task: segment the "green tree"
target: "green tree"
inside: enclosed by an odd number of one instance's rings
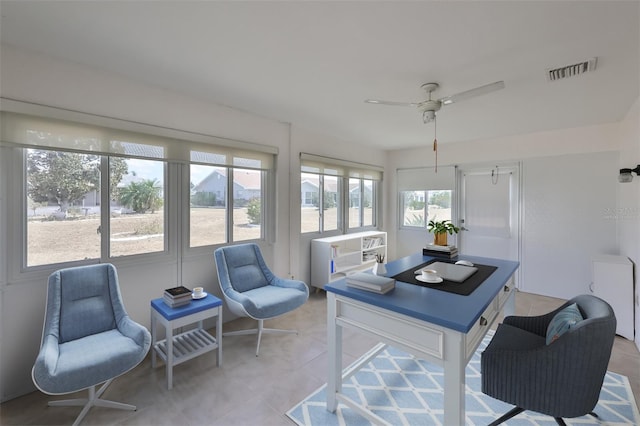
[[[133,182],[121,189],[119,195],[121,204],[130,208],[137,213],[144,213],[150,210],[152,213],[162,205],[162,201],[161,194],[162,190],[157,179],[148,179],[140,182]]]
[[[251,224],[261,224],[261,203],[259,198],[252,198],[249,202],[247,208],[247,213],[249,220]]]
[[[100,166],[101,156],[95,155],[43,150],[29,150],[27,156],[27,168],[28,178],[27,185],[29,197],[36,203],[47,203],[54,202],[59,206],[61,211],[66,212],[71,204],[79,201],[89,192],[94,190],[99,191],[100,185]],[[127,165],[123,158],[112,158],[112,171],[110,175],[110,182],[113,188],[119,183],[123,175],[127,173]]]
[[[436,205],[442,208],[451,208],[451,191],[436,191],[430,195],[429,203],[432,205]]]
[[[323,206],[325,210],[327,209],[336,207],[337,205],[335,192],[325,191],[324,190],[324,195],[323,202],[324,200]]]

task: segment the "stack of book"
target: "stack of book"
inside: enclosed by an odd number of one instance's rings
[[[346,277],[346,286],[382,294],[386,293],[395,288],[395,279],[362,272],[351,274]]]
[[[453,258],[458,256],[458,249],[454,246],[444,246],[429,244],[423,249],[423,255],[428,256],[440,257],[445,258]]]
[[[189,304],[192,299],[191,290],[183,286],[171,288],[164,290],[163,300],[169,307],[174,308],[182,306]]]

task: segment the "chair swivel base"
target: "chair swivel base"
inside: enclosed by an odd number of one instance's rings
[[[73,426],[79,425],[91,408],[95,406],[100,407],[119,409],[134,411],[138,408],[133,405],[107,400],[101,399],[100,397],[112,381],[114,379],[110,379],[102,385],[98,391],[95,390],[95,386],[88,388],[89,394],[88,398],[49,401],[48,406],[84,406],[84,407],[73,424]]]
[[[259,350],[262,334],[298,334],[297,330],[278,329],[268,328],[264,328],[264,320],[258,320],[258,328],[241,330],[228,332],[223,333],[223,336],[243,335],[256,334],[258,335],[258,338],[256,352],[256,358],[259,354]]]
[[[520,407],[515,407],[493,422],[487,426],[496,426],[508,420],[526,410]],[[559,417],[554,417],[555,421],[561,426],[567,426],[563,419]],[[594,412],[587,413],[596,418],[600,417]]]

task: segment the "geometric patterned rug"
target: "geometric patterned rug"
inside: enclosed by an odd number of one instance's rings
[[[443,425],[443,369],[388,345],[383,351],[343,383],[343,393],[354,401],[366,407],[392,425]],[[569,425],[640,425],[640,416],[627,377],[607,371],[598,404],[593,411],[600,417],[587,416],[564,420]],[[373,423],[340,402],[334,414],[326,411],[326,383],[285,414],[300,426],[367,426]],[[480,354],[491,340],[491,331],[484,339],[466,368],[466,425],[486,425],[514,407],[480,393]],[[543,426],[556,425],[554,418],[534,412],[526,411],[502,424],[509,426]]]

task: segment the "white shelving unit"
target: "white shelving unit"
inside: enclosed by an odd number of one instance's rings
[[[376,254],[387,256],[387,232],[369,231],[311,240],[311,285],[322,289],[325,284],[344,277],[349,273],[373,267],[376,260]]]
[[[593,272],[591,290],[594,295],[608,302],[614,310],[617,321],[617,326],[616,333],[630,340],[634,340],[635,329],[634,316],[634,295],[633,272],[633,264],[627,257],[610,255],[600,255],[592,258],[592,274]]]

